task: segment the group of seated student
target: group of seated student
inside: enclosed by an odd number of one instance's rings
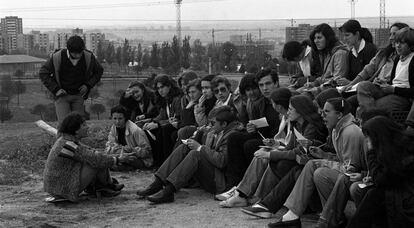
[[[124,186],[110,176],[109,170],[122,171],[157,167],[153,181],[136,192],[138,196],[156,204],[173,202],[177,191],[185,187],[197,185],[212,194],[222,208],[241,207],[242,213],[259,218],[274,218],[279,214],[284,214],[276,221],[268,224],[269,227],[301,227],[301,216],[310,212],[319,214],[317,227],[414,227],[414,180],[411,174],[414,170],[414,106],[410,110],[405,125],[397,124],[391,117],[392,112],[398,110],[408,111],[414,97],[414,30],[404,23],[395,23],[390,28],[390,44],[377,52],[370,33],[355,20],[349,20],[340,27],[346,45],[339,41],[329,24],[321,24],[315,27],[308,42],[291,41],[285,44],[282,55],[288,61],[299,62],[300,73],[292,78],[290,86],[280,87],[277,73],[270,69],[262,69],[256,74],[245,74],[234,94],[229,80],[222,76],[209,75],[201,78],[193,72],[186,72],[176,81],[166,75],[156,76],[152,90],[139,82],[132,82],[120,98],[119,105],[110,110],[113,123],[104,152],[81,144],[80,139],[87,136],[87,124],[80,114],[70,113],[59,127],[59,137],[48,156],[44,176],[44,189],[54,197],[77,202],[81,192],[111,196],[118,195]],[[349,200],[355,202],[356,210],[352,218],[344,214]]]

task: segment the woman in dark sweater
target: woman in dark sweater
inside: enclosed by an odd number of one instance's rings
[[[357,20],[349,20],[341,26],[340,29],[344,36],[344,40],[350,51],[348,55],[349,65],[349,71],[346,79],[349,80],[345,83],[347,84],[351,81],[361,72],[365,65],[369,63],[371,59],[375,56],[376,52],[376,46],[372,43],[373,39],[371,34],[367,28],[362,28],[360,24]]]
[[[159,115],[150,122],[143,125],[143,130],[150,130],[155,136],[157,142],[152,144],[153,150],[154,162],[156,166],[161,165],[171,152],[174,145],[175,139],[170,138],[178,129],[181,111],[181,103],[182,91],[177,86],[173,79],[166,75],[160,75],[155,78],[154,83],[156,91],[156,98],[155,103],[159,110]]]
[[[125,92],[121,95],[119,103],[127,109],[130,114],[130,120],[135,121],[140,121],[142,120],[156,117],[158,114],[158,110],[154,103],[155,96],[153,92],[146,88],[144,84],[138,81],[132,81],[129,85]]]
[[[347,227],[370,227],[374,225],[377,227],[414,227],[414,179],[412,174],[414,171],[414,135],[407,133],[397,124],[387,117],[379,116],[373,118],[365,123],[362,129],[366,139],[368,148],[367,157],[369,172],[370,176],[368,182],[373,182],[374,186],[366,194],[361,203],[360,203],[354,216]]]

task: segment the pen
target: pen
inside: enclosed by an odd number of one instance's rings
[[[263,138],[261,139],[267,139],[258,131],[257,130],[258,134]]]
[[[326,145],[328,143],[325,143],[319,146],[317,146],[317,148],[321,148],[321,147]]]

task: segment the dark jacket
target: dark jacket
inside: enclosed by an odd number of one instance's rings
[[[143,112],[139,107],[139,102],[138,102],[132,97],[126,98],[124,97],[125,93],[125,92],[121,95],[119,103],[127,109],[130,114],[130,120],[135,121],[136,117],[141,115],[145,115],[145,119],[149,118],[153,118],[157,116],[159,113],[157,108],[154,103],[154,96],[152,92],[149,92],[149,96],[148,98],[144,98],[143,105]]]
[[[410,154],[396,161],[398,170],[393,170],[382,164],[377,158],[377,154],[375,150],[371,150],[367,152],[367,160],[371,178],[372,177],[375,187],[383,189],[385,193],[385,202],[388,225],[388,227],[414,227],[414,179],[412,173],[414,173],[414,155]]]
[[[410,60],[408,72],[409,70],[409,77],[408,75],[409,80],[410,88],[403,88],[395,87],[394,94],[400,96],[410,99],[414,98],[414,57]],[[394,62],[394,64],[391,75],[391,79],[389,83],[392,84],[392,80],[395,78],[396,68],[400,58],[398,57],[397,57]]]
[[[39,77],[47,89],[54,95],[55,95],[58,90],[61,89],[60,83],[57,79],[56,75],[55,68],[53,61],[53,55],[60,54],[62,55],[67,53],[67,49],[63,49],[55,52],[46,62],[41,68],[39,72]],[[103,68],[98,62],[93,54],[89,51],[86,50],[83,52],[87,52],[91,54],[91,57],[89,66],[86,70],[86,77],[83,83],[87,86],[89,90],[95,86],[100,80],[103,73]],[[64,76],[63,72],[59,72],[60,77]],[[86,99],[88,97],[83,97]]]
[[[44,185],[44,190],[54,196],[61,196],[67,199],[75,202],[78,201],[78,195],[82,189],[80,189],[80,176],[82,167],[84,163],[88,164],[94,168],[99,169],[109,168],[116,164],[113,156],[106,155],[84,145],[80,144],[74,136],[63,134],[55,143],[49,153],[46,163],[43,177]],[[74,158],[69,158],[58,156],[62,150],[65,143],[69,141],[74,142],[79,146],[77,151],[74,154]]]
[[[265,117],[269,125],[270,126],[258,129],[257,130],[267,138],[271,138],[278,132],[280,121],[279,117],[279,113],[272,107],[272,104],[270,100],[264,97],[261,97],[261,98],[253,103],[252,110],[252,119],[258,119],[264,117]]]
[[[155,122],[156,122],[161,125],[164,125],[169,123],[169,117],[167,113],[167,104],[169,107],[170,113],[170,117],[171,117],[175,116],[178,120],[180,119],[181,109],[181,95],[178,95],[168,100],[165,106],[161,107],[159,107],[159,114],[152,120]]]
[[[291,131],[293,132],[293,127],[307,139],[312,141],[312,145],[320,145],[325,142],[328,133],[327,129],[317,129],[316,125],[311,124],[306,121],[304,121],[302,125],[296,122],[291,125],[292,127]],[[292,132],[291,137],[289,140],[288,145],[286,145],[286,151],[282,152],[270,152],[270,161],[276,161],[281,159],[294,160],[296,159],[296,155],[301,153],[300,145],[297,141],[296,135]]]
[[[211,163],[215,168],[215,174],[216,192],[222,192],[226,189],[225,177],[224,173],[228,162],[228,155],[227,150],[228,152],[227,144],[228,136],[233,133],[241,129],[241,123],[237,121],[232,121],[234,122],[229,123],[227,127],[223,131],[223,136],[219,139],[215,145],[207,145],[208,143],[214,140],[210,139],[215,135],[211,131],[207,133],[206,144],[205,146],[202,146],[200,152],[204,154],[210,164]]]

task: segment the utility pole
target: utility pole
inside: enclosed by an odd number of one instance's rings
[[[350,0],[351,6],[351,19],[355,19],[355,4],[356,0]]]
[[[215,46],[215,37],[214,32],[215,32],[213,27],[212,32],[212,44],[214,48]]]
[[[385,0],[380,0],[380,28],[386,28],[385,11]]]
[[[181,6],[182,0],[175,0],[176,8],[176,29],[178,41],[179,46],[181,47],[181,41],[182,43],[181,36]]]
[[[259,43],[261,40],[261,28],[259,28]]]

